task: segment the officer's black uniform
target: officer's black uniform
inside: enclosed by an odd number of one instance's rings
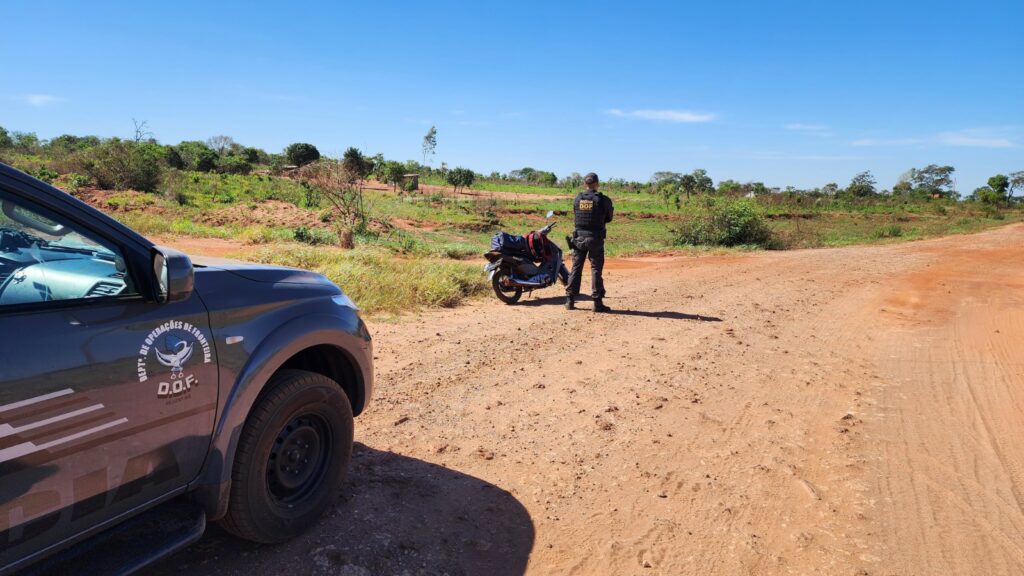
[[[574,300],[580,291],[582,271],[585,259],[589,259],[592,272],[592,296],[595,301],[595,310],[606,311],[602,301],[605,294],[602,276],[604,260],[604,242],[606,235],[606,224],[613,220],[613,205],[612,200],[598,191],[589,189],[576,195],[573,203],[575,226],[575,230],[572,241],[572,267],[566,289],[568,299],[567,307],[571,308]]]

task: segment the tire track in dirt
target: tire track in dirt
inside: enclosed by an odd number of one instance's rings
[[[372,324],[378,361],[378,395],[369,412],[357,421],[357,438],[366,444],[340,502],[318,529],[283,547],[253,547],[216,534],[158,567],[152,573],[241,574],[287,570],[313,574],[914,574],[1016,574],[1024,567],[1020,549],[1024,528],[1019,502],[1022,450],[1015,445],[1024,419],[1024,377],[1017,352],[1024,333],[1022,290],[1024,225],[980,234],[896,245],[724,256],[634,259],[610,264],[607,279],[615,315],[563,311],[554,289],[513,308],[489,301]]]

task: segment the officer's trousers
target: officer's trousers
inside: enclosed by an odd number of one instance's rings
[[[602,277],[604,261],[604,239],[596,236],[577,236],[573,239],[572,266],[566,289],[567,296],[574,298],[580,293],[582,273],[585,259],[590,261],[592,276],[592,297],[596,299],[605,297],[605,291]]]

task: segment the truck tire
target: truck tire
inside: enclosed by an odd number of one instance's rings
[[[275,375],[268,385],[268,392],[253,409],[242,431],[233,466],[228,511],[221,523],[226,530],[241,538],[262,543],[278,543],[289,540],[314,524],[333,502],[344,479],[352,452],[353,432],[353,417],[350,404],[342,388],[334,381],[320,374],[298,370],[284,370]]]

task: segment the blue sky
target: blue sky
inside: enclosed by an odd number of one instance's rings
[[[833,180],[843,185],[858,171],[871,170],[886,189],[908,168],[934,163],[955,165],[959,191],[969,193],[991,175],[1024,169],[1024,2],[592,2],[190,2],[65,2],[5,0],[0,6],[0,70],[0,126],[50,137],[63,133],[129,136],[133,118],[147,121],[158,140],[169,143],[224,134],[275,152],[294,141],[309,141],[333,155],[351,145],[395,159],[420,159],[421,138],[432,123],[438,126],[437,160],[487,173],[530,166],[564,175],[573,171],[646,181],[657,170],[688,171],[701,166],[715,179],[760,180],[772,186],[818,187]]]

